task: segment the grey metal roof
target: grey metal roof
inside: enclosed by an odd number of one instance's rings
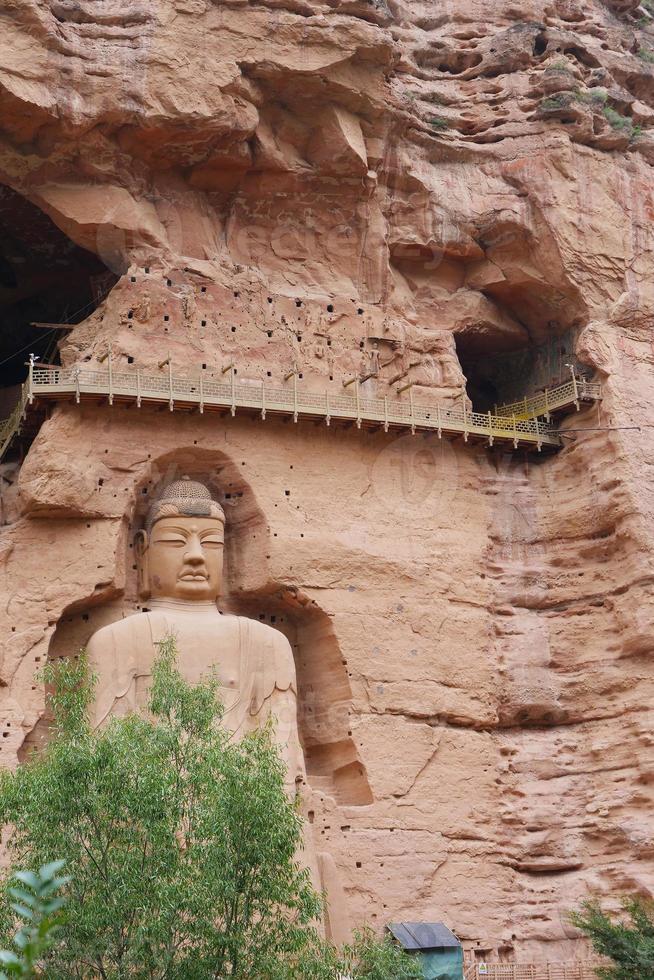
[[[454,934],[442,923],[419,923],[406,922],[402,923],[392,923],[387,927],[391,933],[406,951],[413,952],[441,949],[458,948],[461,944]]]

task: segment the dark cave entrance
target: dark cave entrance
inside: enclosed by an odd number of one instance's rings
[[[18,397],[17,389],[27,376],[27,363],[30,352],[36,354],[42,363],[58,363],[58,343],[63,332],[51,326],[34,326],[34,324],[77,324],[95,310],[119,278],[95,255],[72,242],[43,211],[7,186],[0,186],[0,419],[8,415]]]
[[[462,333],[455,336],[457,352],[462,369],[467,381],[467,392],[476,412],[493,412],[496,406],[513,402],[569,380],[572,365],[577,372],[583,372],[583,367],[574,356],[576,330],[570,330],[558,336],[553,336],[543,343],[523,346],[516,349],[500,350],[488,338]]]

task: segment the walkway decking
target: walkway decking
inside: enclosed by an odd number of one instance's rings
[[[232,368],[230,380],[224,382],[209,380],[200,375],[194,378],[174,376],[170,367],[166,374],[145,374],[139,371],[117,373],[110,364],[105,370],[31,366],[19,403],[9,419],[0,424],[0,460],[7,452],[36,405],[49,401],[98,402],[132,404],[139,408],[147,406],[166,407],[171,411],[185,411],[257,414],[263,421],[269,416],[323,421],[327,425],[336,422],[394,430],[425,431],[484,441],[492,447],[496,442],[538,450],[560,448],[561,441],[549,422],[527,412],[546,406],[549,414],[556,410],[601,398],[600,386],[577,378],[541,396],[514,405],[498,408],[496,414],[468,411],[465,405],[453,407],[415,403],[410,390],[408,397],[369,398],[362,395],[357,382],[354,395],[320,393],[304,390],[295,375],[288,387],[277,387],[256,382],[238,381]]]
[[[508,964],[474,964],[466,963],[464,970],[464,980],[597,980],[597,969],[600,965],[598,961],[573,963]]]
[[[527,419],[537,417],[544,417],[548,419],[555,413],[572,405],[578,408],[581,403],[599,401],[601,397],[601,385],[573,374],[570,380],[558,386],[547,389],[535,395],[516,402],[496,407],[496,415],[506,417],[514,416],[519,419]]]

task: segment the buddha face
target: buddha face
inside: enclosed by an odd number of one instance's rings
[[[148,542],[144,533],[141,550],[143,592],[147,592],[152,598],[171,598],[190,602],[216,600],[219,594],[223,568],[224,526],[217,517],[168,516],[156,521],[151,531]]]

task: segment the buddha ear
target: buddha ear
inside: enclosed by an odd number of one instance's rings
[[[138,593],[140,598],[147,599],[150,595],[149,555],[148,554],[148,535],[146,531],[142,530],[137,533],[134,542],[134,547],[137,560],[137,583]]]

